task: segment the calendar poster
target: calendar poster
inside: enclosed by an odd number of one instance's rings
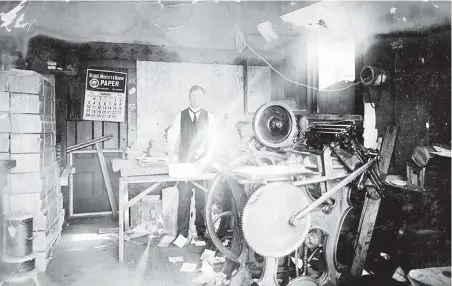
[[[126,96],[126,89],[127,73],[100,70],[88,69],[87,71],[83,119],[86,120],[105,121],[124,122],[125,118]]]

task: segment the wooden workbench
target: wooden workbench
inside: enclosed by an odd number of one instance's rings
[[[188,181],[204,191],[209,192],[206,188],[194,181],[201,181],[212,180],[216,175],[216,173],[204,173],[196,176],[186,177],[173,177],[169,176],[168,167],[166,163],[157,163],[143,167],[139,165],[138,160],[112,160],[112,167],[114,172],[120,172],[119,185],[119,262],[122,263],[124,259],[124,232],[129,226],[129,208],[135,204],[145,196],[156,190],[161,183],[185,181]],[[129,201],[129,184],[140,184],[142,183],[148,183],[152,185],[140,193],[135,197]]]

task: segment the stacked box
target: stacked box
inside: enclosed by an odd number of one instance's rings
[[[46,255],[60,233],[62,224],[61,215],[64,211],[62,207],[63,199],[60,190],[59,180],[60,172],[56,156],[56,125],[54,79],[50,77],[44,77],[35,72],[20,70],[0,71],[0,159],[10,159],[16,161],[16,166],[10,169],[5,189],[1,193],[4,204],[3,208],[5,213],[10,212],[23,212],[32,213],[34,217],[34,235],[37,239],[33,246],[36,254],[41,253],[41,257]]]

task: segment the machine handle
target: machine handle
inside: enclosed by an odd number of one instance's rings
[[[290,224],[295,226],[299,224],[302,218],[319,206],[330,198],[334,194],[352,181],[374,164],[377,158],[374,158],[368,162],[352,173],[347,177],[332,188],[332,189],[325,193],[310,205],[303,210],[292,216],[289,221]]]

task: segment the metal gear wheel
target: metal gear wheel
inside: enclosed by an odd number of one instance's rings
[[[257,189],[248,200],[244,208],[242,216],[242,226],[244,237],[248,245],[257,253],[265,257],[281,257],[289,255],[302,244],[310,228],[311,218],[309,214],[303,218],[298,226],[292,226],[289,222],[290,217],[310,204],[312,200],[307,196],[305,187],[298,187],[285,182],[271,182]]]
[[[305,243],[310,250],[314,249],[320,246],[322,242],[322,231],[319,229],[311,229],[307,235],[305,241]]]

